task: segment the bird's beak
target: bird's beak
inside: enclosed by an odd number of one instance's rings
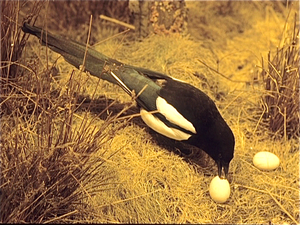
[[[224,168],[225,178],[228,179],[229,163],[227,163],[223,162],[219,160],[217,161],[218,171],[218,175],[221,179],[222,177],[222,168]]]

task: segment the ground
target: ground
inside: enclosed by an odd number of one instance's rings
[[[237,1],[188,1],[188,35],[152,35],[141,40],[132,38],[133,34],[122,34],[115,38],[113,36],[118,30],[105,27],[91,33],[98,44],[93,47],[108,56],[129,64],[159,71],[192,84],[207,93],[216,103],[222,115],[233,131],[236,142],[234,157],[230,165],[229,178],[231,189],[231,195],[227,203],[217,204],[209,196],[208,188],[211,180],[216,174],[216,165],[210,161],[203,166],[196,163],[192,159],[182,157],[172,148],[160,143],[160,137],[144,125],[138,116],[130,120],[128,115],[138,114],[138,108],[134,105],[112,122],[106,123],[108,114],[115,115],[125,107],[129,107],[133,100],[119,88],[77,70],[73,73],[73,67],[66,62],[57,54],[50,51],[46,54],[46,47],[41,47],[35,37],[30,37],[23,55],[23,59],[30,55],[37,55],[42,62],[41,67],[46,67],[47,60],[50,66],[56,61],[55,66],[58,72],[52,84],[62,95],[69,92],[70,79],[79,86],[77,99],[88,98],[93,99],[91,103],[84,103],[73,112],[72,128],[75,134],[81,131],[83,121],[89,125],[89,132],[96,132],[99,128],[105,135],[98,140],[99,149],[91,154],[87,164],[93,169],[93,162],[101,158],[102,162],[98,169],[92,171],[92,175],[98,174],[98,178],[80,187],[83,202],[87,203],[88,210],[84,208],[88,213],[78,221],[129,223],[219,223],[239,224],[244,223],[267,224],[286,224],[299,223],[298,203],[299,199],[299,158],[298,139],[275,138],[261,122],[261,99],[264,93],[262,75],[262,59],[266,60],[269,52],[275,53],[277,47],[281,45],[284,32],[292,27],[294,14],[298,10],[299,2],[289,2],[289,6],[279,2]],[[276,170],[267,172],[258,170],[252,163],[253,156],[260,151],[269,151],[280,157],[280,166]],[[72,38],[72,29],[66,28],[65,36]],[[104,108],[115,99],[118,100],[109,109]],[[54,26],[50,26],[49,31],[56,33]]]

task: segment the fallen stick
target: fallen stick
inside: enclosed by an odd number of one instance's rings
[[[124,26],[130,29],[135,30],[135,26],[131,25],[126,23],[113,18],[108,17],[104,15],[100,15],[100,18],[114,23]]]

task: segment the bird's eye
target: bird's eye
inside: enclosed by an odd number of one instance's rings
[[[220,159],[222,159],[222,154],[220,152],[218,155],[219,160]]]

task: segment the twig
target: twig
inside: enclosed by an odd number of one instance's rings
[[[109,37],[94,44],[93,46],[96,46],[106,41],[114,38],[126,33],[127,32],[131,30],[129,29],[127,29],[123,31],[114,35]]]
[[[238,80],[232,80],[232,79],[228,77],[216,70],[209,66],[201,60],[199,59],[197,59],[198,61],[214,72],[226,79],[232,82],[241,83],[245,83],[248,81]]]
[[[253,133],[254,136],[256,132],[261,121],[262,121],[264,114],[265,116],[266,108],[264,104],[263,105],[263,109],[264,107],[263,111],[260,116],[259,120],[258,120],[254,130]]]
[[[100,15],[100,18],[106,20],[120,25],[126,27],[130,29],[135,30],[135,26],[131,25],[126,23],[113,18],[108,17],[104,15]]]
[[[88,192],[79,181],[73,174],[72,172],[69,172],[70,176],[71,175],[81,188],[86,194],[93,203],[95,204],[95,203],[91,196]]]
[[[65,217],[69,216],[78,212],[77,208],[76,210],[73,211],[65,214],[58,217],[56,217],[47,221],[43,222],[46,224],[51,223],[54,221],[59,220]]]
[[[92,15],[91,14],[89,26],[89,30],[87,40],[85,52],[83,60],[82,66],[80,70],[80,71],[84,71],[85,64],[86,60],[86,57],[88,49],[89,43],[91,32],[92,19]]]
[[[283,212],[287,214],[294,223],[295,221],[295,224],[299,224],[299,221],[298,221],[288,212],[276,198],[268,191],[267,192],[277,204],[283,211]]]
[[[271,197],[276,203],[283,211],[283,212],[287,214],[294,223],[295,221],[295,224],[299,224],[299,222],[286,210],[278,200],[274,197],[272,193],[267,190],[263,190],[252,187],[239,184],[235,184],[238,186],[249,189],[250,190],[256,191],[261,193],[268,194],[271,196]]]
[[[284,141],[287,141],[287,118],[286,114],[287,112],[286,111],[287,107],[284,107],[284,116],[283,114],[284,121],[284,125],[283,123],[284,127]]]

